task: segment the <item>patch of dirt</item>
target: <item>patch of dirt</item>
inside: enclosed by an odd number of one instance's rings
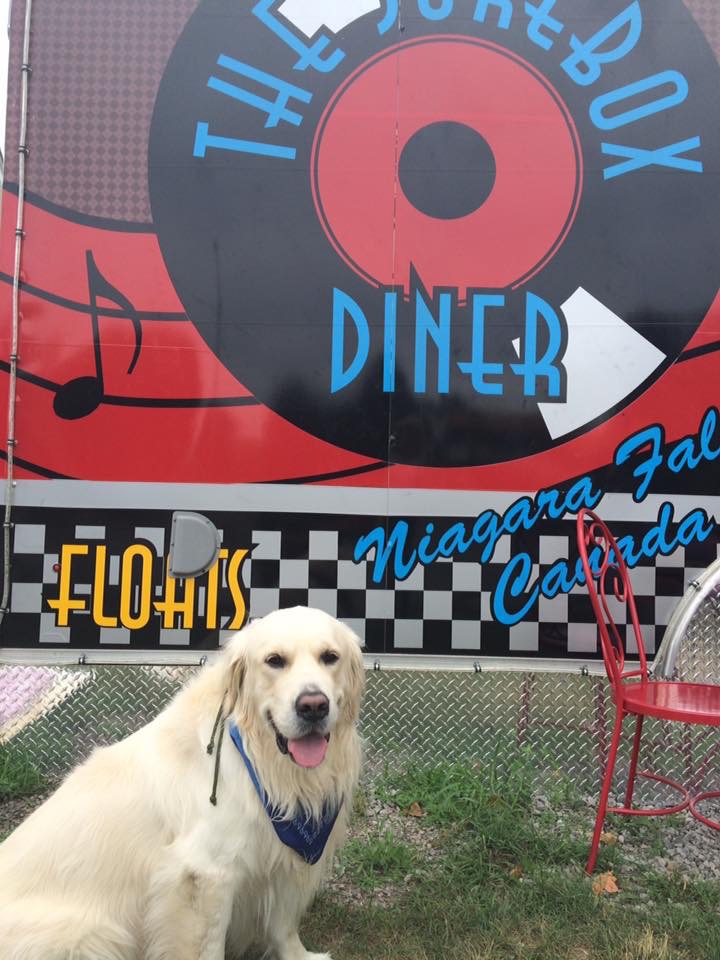
[[[0,837],[4,837],[10,833],[38,806],[51,794],[52,788],[40,793],[20,797],[0,799]]]
[[[342,856],[336,862],[333,874],[327,885],[333,898],[349,904],[373,903],[379,906],[391,906],[414,878],[421,874],[425,865],[429,865],[442,856],[443,838],[442,831],[428,824],[419,808],[409,811],[402,811],[392,804],[383,801],[372,795],[366,796],[364,808],[353,815],[348,834],[348,841],[356,840],[362,843],[368,843],[389,832],[395,840],[412,848],[416,857],[412,875],[405,877],[403,881],[380,884],[371,889],[358,885],[344,872]]]

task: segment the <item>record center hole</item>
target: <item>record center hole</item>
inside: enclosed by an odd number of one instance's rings
[[[429,124],[417,131],[407,142],[401,153],[399,164],[399,178],[402,189],[408,201],[418,210],[428,216],[440,219],[454,219],[469,215],[479,208],[489,196],[495,183],[496,171],[495,159],[488,143],[476,130],[465,124],[449,121],[442,121]]]

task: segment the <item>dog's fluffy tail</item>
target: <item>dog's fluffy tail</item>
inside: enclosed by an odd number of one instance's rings
[[[135,955],[134,939],[127,930],[107,919],[89,915],[86,908],[79,904],[74,908],[65,902],[61,904],[40,898],[13,903],[0,908],[0,938],[2,960],[127,960]]]

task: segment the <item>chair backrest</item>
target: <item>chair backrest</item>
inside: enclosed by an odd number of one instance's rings
[[[588,591],[599,630],[603,656],[608,676],[614,687],[630,676],[647,679],[647,661],[632,588],[627,568],[616,541],[606,524],[591,510],[584,508],[577,515],[577,540]],[[611,609],[610,597],[627,608],[626,623],[632,626],[637,646],[640,669],[625,673],[625,646]]]

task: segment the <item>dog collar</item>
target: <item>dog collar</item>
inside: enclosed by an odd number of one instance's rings
[[[299,815],[291,820],[282,819],[276,808],[272,806],[266,793],[260,783],[255,770],[245,750],[240,732],[234,722],[229,725],[230,736],[244,762],[256,791],[276,833],[281,842],[295,851],[308,864],[315,864],[321,858],[337,818],[342,802],[336,810],[325,805],[320,820],[315,820],[309,815]]]

